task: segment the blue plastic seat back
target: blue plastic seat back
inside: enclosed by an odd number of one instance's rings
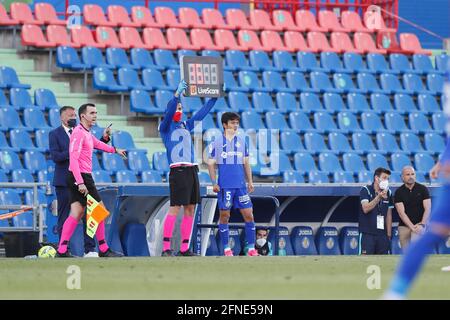
[[[278,249],[278,255],[281,256],[289,256],[294,255],[288,229],[285,227],[281,227],[279,228]],[[274,250],[275,242],[275,236],[274,229],[270,229],[267,239],[271,244],[272,248],[273,254],[275,254]]]
[[[356,89],[355,85],[350,75],[343,73],[336,73],[333,75],[333,79],[334,85],[337,89],[341,89],[345,91]]]
[[[126,170],[128,169],[125,164],[121,156],[117,154],[106,153],[102,153],[102,161],[103,167],[104,169],[109,171],[116,172],[122,170]]]
[[[309,52],[298,52],[297,54],[297,58],[298,66],[303,69],[306,70],[310,70],[318,68],[320,68],[319,63],[314,54]]]
[[[303,176],[300,172],[294,171],[290,170],[292,171],[285,171],[283,174],[283,182],[286,183],[304,183],[305,181]]]
[[[112,181],[111,177],[107,171],[103,170],[94,170],[93,173],[93,178],[95,182],[95,183],[99,184],[100,183],[112,183]]]
[[[238,75],[239,81],[241,87],[248,88],[251,90],[257,90],[257,89],[262,87],[261,83],[256,74],[256,73],[249,71],[240,71]]]
[[[361,94],[357,93],[350,93],[347,95],[348,107],[349,109],[354,112],[360,112],[369,111],[370,107],[365,96]]]
[[[418,112],[413,112],[409,114],[409,123],[412,130],[422,132],[432,131],[432,129],[427,117],[422,113]]]
[[[405,89],[410,90],[417,92],[420,92],[425,90],[424,85],[422,80],[419,75],[413,74],[404,74],[403,77],[403,82]]]
[[[225,53],[226,64],[230,67],[234,69],[239,69],[242,67],[248,67],[249,65],[248,61],[245,56],[245,55],[242,51],[236,50],[227,50]]]
[[[382,54],[374,53],[370,53],[368,54],[367,55],[367,62],[369,69],[375,72],[380,72],[389,71],[389,66],[387,62]]]
[[[156,88],[158,87],[162,87],[166,86],[165,80],[163,78],[160,71],[159,71],[155,69],[144,69],[142,72],[142,80],[145,86],[150,87]]]
[[[257,67],[258,68],[263,69],[266,67],[271,67],[273,66],[271,61],[269,57],[266,52],[258,50],[254,50],[250,51],[249,56],[250,63],[253,67]]]
[[[130,52],[130,59],[132,64],[142,69],[155,67],[155,64],[149,50],[138,48],[132,48]]]
[[[39,88],[34,91],[34,94],[35,104],[40,107],[45,109],[58,108],[60,107],[57,102],[56,98],[54,94],[51,90]]]
[[[127,223],[123,230],[121,239],[122,247],[126,256],[150,256],[147,240],[147,234],[145,225],[141,223]]]
[[[55,128],[61,125],[59,109],[53,108],[48,111],[48,113],[49,123],[51,127]]]
[[[278,68],[285,70],[288,70],[292,68],[296,68],[296,66],[294,60],[289,52],[283,51],[274,51],[273,53],[273,57],[274,65]]]
[[[130,88],[137,88],[142,85],[142,83],[139,77],[137,72],[133,69],[125,67],[121,67],[118,71],[118,80],[119,84]]]
[[[340,243],[341,251],[343,255],[358,255],[359,253],[359,232],[357,227],[352,227],[347,226],[345,227],[341,228],[339,237],[340,239]]]
[[[118,68],[127,66],[131,66],[130,65],[127,54],[124,49],[120,48],[107,48],[106,51],[106,57],[107,63]]]
[[[241,113],[242,125],[244,129],[254,129],[258,130],[261,129],[265,129],[264,123],[263,122],[261,118],[257,113],[249,111],[246,111]]]
[[[436,71],[432,64],[430,57],[426,55],[420,54],[414,54],[412,57],[413,64],[415,70],[424,73],[432,72]]]
[[[343,164],[344,170],[348,171],[352,171],[356,173],[367,170],[362,159],[358,154],[352,153],[344,153],[343,156]]]
[[[173,98],[173,92],[171,92],[167,90],[156,90],[155,95],[155,104],[157,107],[158,108],[162,110],[166,110],[168,102]]]
[[[36,108],[28,108],[23,111],[24,122],[25,126],[31,128],[46,128],[49,126],[48,125],[43,112],[40,110]]]
[[[407,56],[403,54],[391,54],[389,58],[392,70],[396,70],[404,73],[412,70],[412,67],[409,61]]]
[[[23,168],[22,163],[16,153],[8,150],[2,150],[4,151],[0,151],[0,168],[8,172],[11,170],[17,169],[21,169]]]
[[[427,83],[428,89],[434,92],[441,93],[443,92],[444,84],[444,79],[441,75],[435,74],[428,74],[427,77]]]
[[[378,111],[382,111],[384,112],[393,110],[393,107],[388,96],[383,94],[375,93],[376,94],[371,94],[370,98],[373,110]]]
[[[176,89],[181,79],[180,72],[178,69],[168,69],[166,73],[167,82],[168,86],[174,89]]]
[[[271,110],[275,110],[275,105],[272,98],[268,93],[264,92],[254,92],[252,95],[252,99],[254,107],[254,109],[261,112]]]
[[[445,53],[441,53],[443,54],[436,55],[435,58],[436,66],[437,70],[441,71],[442,72],[447,72],[449,56]]]
[[[332,112],[338,112],[346,109],[341,95],[333,93],[324,93],[323,97],[325,108],[326,109]]]
[[[389,91],[395,91],[393,92],[404,90],[404,89],[397,76],[393,74],[384,74],[384,73],[380,75],[380,81],[382,89]]]
[[[153,155],[153,167],[154,169],[159,171],[165,173],[169,171],[169,166],[167,157],[166,152],[155,152]]]
[[[354,183],[355,181],[353,174],[353,172],[341,171],[337,171],[333,173],[333,177],[334,183],[343,183],[341,184],[350,183]]]
[[[337,151],[339,152],[348,151],[352,151],[352,149],[348,140],[346,136],[341,133],[340,133],[332,132],[334,133],[329,133],[328,138],[328,142],[331,150]]]
[[[137,178],[134,172],[129,170],[118,170],[116,174],[116,182],[119,183],[138,183]]]
[[[112,136],[112,143],[115,147],[128,150],[131,149],[136,149],[133,139],[130,133],[129,133],[125,131],[114,131],[113,135]]]
[[[399,151],[401,150],[396,140],[395,136],[389,133],[381,132],[380,132],[376,134],[376,139],[379,151],[380,150],[385,150],[390,152],[394,152]]]
[[[145,183],[160,183],[162,182],[162,178],[160,173],[158,171],[154,170],[148,170],[142,172],[142,182]]]
[[[369,153],[367,156],[367,164],[369,172],[374,172],[377,168],[382,167],[387,169],[391,169],[386,159],[382,154],[376,153]]]
[[[333,153],[328,152],[324,152],[319,154],[319,167],[321,171],[328,172],[342,171],[343,170],[339,161],[338,157]]]
[[[40,170],[44,170],[47,169],[46,159],[44,155],[40,152],[31,150],[30,151],[26,151],[23,156],[25,168],[26,168],[32,171],[32,172],[36,172]]]
[[[317,171],[317,168],[314,159],[310,153],[304,152],[299,152],[294,155],[294,163],[296,171],[301,173],[305,173],[313,171]]]
[[[13,170],[12,173],[11,178],[12,176],[12,182],[17,183],[33,183],[35,182],[33,177],[31,171],[27,169],[15,169],[17,170]]]
[[[14,129],[10,131],[10,138],[11,146],[13,147],[22,149],[27,150],[35,149],[36,148],[30,136],[26,130],[22,129]]]
[[[323,68],[331,70],[335,70],[342,69],[342,63],[339,57],[336,53],[332,52],[321,52],[320,56],[321,64]]]
[[[357,78],[358,87],[361,89],[366,90],[370,92],[374,89],[378,90],[381,88],[380,87],[376,79],[372,74],[363,72],[364,73],[358,73]]]
[[[446,121],[447,121],[445,116],[443,112],[437,112],[432,114],[432,122],[434,130],[440,133],[442,133],[445,131]]]
[[[229,101],[230,108],[237,111],[244,110],[248,110],[248,111],[252,109],[248,98],[247,95],[241,92],[230,92],[228,97]]]
[[[400,132],[401,131],[409,131],[409,130],[402,115],[396,112],[386,112],[385,115],[385,123],[386,127],[388,130]]]
[[[300,95],[301,109],[305,111],[319,111],[324,109],[322,104],[319,98],[316,94],[312,93],[306,93],[301,93]]]
[[[300,137],[297,133],[290,131],[282,131],[280,135],[280,144],[282,149],[288,152],[296,152],[304,150],[304,147]]]
[[[278,91],[283,88],[286,88],[286,84],[282,78],[280,73],[279,72],[271,71],[264,71],[263,74],[263,82],[265,87],[270,88],[273,90]]]
[[[336,130],[337,128],[336,124],[333,119],[333,118],[329,113],[325,112],[315,112],[313,116],[314,120],[314,124],[315,128],[321,131]]]
[[[370,132],[375,132],[384,130],[384,127],[379,116],[376,113],[372,112],[363,112],[361,115],[362,128]]]
[[[356,53],[344,53],[343,58],[344,66],[348,69],[354,72],[359,72],[366,69],[366,67],[363,60],[361,55]]]
[[[299,104],[294,95],[290,93],[282,92],[278,92],[276,95],[276,101],[278,108],[281,112],[296,111],[300,110],[299,109]]]
[[[424,144],[427,151],[438,153],[443,152],[441,151],[445,149],[445,141],[443,137],[438,133],[426,133],[424,136]]]
[[[296,112],[291,112],[289,115],[289,122],[292,129],[299,130],[306,130],[313,129],[313,127],[308,117],[304,112],[300,111]]]
[[[303,91],[301,90],[306,89],[310,88],[310,87],[305,78],[303,73],[295,71],[288,71],[286,74],[286,81],[289,88],[294,89],[298,91]]]
[[[278,112],[274,111],[270,111],[265,114],[267,126],[268,129],[272,129],[279,130],[289,129],[289,127],[285,118],[284,115]]]
[[[88,65],[92,68],[99,66],[106,66],[107,64],[105,61],[104,57],[100,49],[93,47],[83,47],[81,50],[82,58],[83,62]]]
[[[316,71],[310,73],[310,79],[312,88],[320,89],[321,90],[334,89],[334,88],[327,75],[328,74],[326,74],[322,72]]]
[[[306,149],[310,151],[311,152],[315,152],[328,151],[328,149],[325,143],[323,136],[319,134],[315,133],[306,133],[304,136]]]
[[[411,166],[411,162],[408,156],[402,153],[395,153],[391,155],[392,170],[401,172],[402,170],[405,166]]]
[[[434,165],[435,164],[435,160],[434,159],[430,154],[426,153],[416,153],[414,156],[414,161],[415,165],[414,166],[417,171],[428,173]]]
[[[166,68],[168,68],[175,65],[178,65],[178,63],[175,59],[171,51],[163,49],[157,49],[153,51],[154,55],[154,58],[156,65]]]
[[[360,130],[360,126],[356,117],[355,114],[354,114],[350,112],[345,111],[337,113],[337,117],[338,127],[341,129],[349,131],[356,131]]]
[[[152,169],[146,155],[146,151],[138,151],[133,150],[127,152],[128,162],[130,169],[139,172],[150,170]]]
[[[410,112],[418,110],[414,101],[410,95],[404,94],[395,94],[394,97],[394,102],[396,110]]]
[[[340,255],[339,243],[338,238],[338,230],[334,227],[320,227],[317,232],[315,237],[316,247],[320,255]]]
[[[313,232],[312,228],[308,226],[297,226],[292,229],[291,233],[291,237],[293,249],[295,255],[317,255],[317,252],[314,239]]]
[[[410,133],[401,133],[400,136],[400,142],[402,150],[415,153],[416,152],[422,151],[424,150],[419,138],[416,134]]]
[[[316,184],[329,183],[330,181],[327,172],[319,171],[312,171],[308,173],[308,182],[311,183]]]

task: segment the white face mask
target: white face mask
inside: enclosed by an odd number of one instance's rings
[[[267,242],[265,238],[261,238],[256,240],[256,244],[260,247],[263,247],[266,243]]]
[[[389,187],[389,181],[387,180],[383,180],[381,181],[380,181],[379,185],[380,189],[385,190],[387,190]]]

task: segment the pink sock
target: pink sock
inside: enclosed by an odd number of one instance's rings
[[[182,242],[180,251],[183,252],[187,251],[189,248],[189,241],[191,234],[193,222],[193,216],[184,215],[182,220],[181,227],[181,234]]]
[[[61,237],[58,248],[58,252],[62,254],[66,252],[67,251],[67,247],[69,243],[70,239],[74,232],[77,226],[78,222],[78,220],[73,217],[69,215],[65,222],[64,223],[62,231]]]
[[[99,245],[99,250],[102,252],[106,252],[109,248],[105,240],[105,225],[103,220],[101,223],[99,223],[96,233],[96,237]]]
[[[176,221],[176,217],[175,215],[167,214],[164,224],[163,237],[164,235],[163,242],[163,251],[170,250],[171,248],[171,239],[173,232],[174,226]]]

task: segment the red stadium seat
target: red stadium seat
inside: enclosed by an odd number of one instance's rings
[[[6,10],[2,4],[0,2],[0,26],[5,26],[18,25],[19,23],[18,21],[9,17]]]
[[[57,45],[54,43],[46,40],[44,35],[40,27],[36,25],[28,25],[26,24],[22,26],[21,37],[23,47],[24,46],[31,46],[35,47],[46,48],[54,47]]]
[[[317,52],[318,51],[310,48],[309,48],[303,36],[300,32],[292,31],[286,31],[284,34],[284,41],[287,47],[291,48],[294,51],[296,51]]]
[[[96,28],[96,39],[98,43],[103,43],[107,47],[120,48],[125,49],[129,49],[129,46],[121,43],[120,42],[114,29],[110,27],[108,27],[100,26]]]
[[[128,27],[123,27],[119,29],[119,38],[121,43],[130,47],[131,48],[141,48],[150,50],[154,49],[154,47],[150,45],[145,44],[142,40],[140,35],[137,29],[136,28]]]
[[[394,32],[398,31],[394,28],[388,28],[385,24],[383,18],[378,16],[378,12],[377,14],[377,18],[371,19],[370,16],[373,15],[373,11],[367,10],[364,14],[364,22],[366,27],[370,30],[374,32]]]
[[[330,31],[331,32],[349,32],[352,30],[342,27],[342,26],[338,20],[338,18],[334,12],[327,10],[323,10],[319,11],[318,16],[319,25],[324,28]]]
[[[236,50],[247,51],[248,49],[247,47],[241,46],[237,43],[235,38],[231,30],[227,30],[219,29],[214,31],[214,38],[215,42],[218,46],[222,46],[225,50]]]
[[[150,9],[147,8],[142,6],[133,6],[131,9],[131,13],[132,21],[140,24],[141,27],[162,27],[162,25],[158,23],[154,20],[153,16],[151,13]]]
[[[76,48],[80,48],[80,44],[72,42],[70,38],[70,36],[67,32],[67,28],[63,26],[59,25],[51,25],[47,27],[47,37],[48,41],[54,43],[58,46],[68,46]]]
[[[80,25],[75,27],[71,28],[71,32],[72,40],[73,42],[78,44],[82,47],[87,46],[99,48],[104,48],[106,47],[104,43],[99,43],[94,39],[92,31],[84,25]]]
[[[35,4],[35,13],[36,19],[48,25],[66,25],[67,21],[59,19],[56,14],[56,12],[54,8],[51,4],[45,3],[39,3]]]
[[[381,32],[377,33],[377,44],[378,48],[381,48],[386,49],[389,54],[394,53],[399,53],[407,55],[409,55],[413,54],[413,51],[408,50],[404,50],[401,48],[399,43],[397,39],[396,33],[392,32]]]
[[[189,29],[190,28],[206,28],[204,24],[201,21],[197,11],[192,8],[184,7],[179,9],[179,19],[181,23],[187,25]]]
[[[171,8],[159,6],[155,8],[155,21],[156,21],[163,26],[167,28],[187,28],[189,27],[185,24],[178,21],[175,14]]]
[[[321,52],[323,51],[328,52],[339,52],[339,50],[337,49],[332,48],[329,44],[327,39],[324,33],[318,32],[309,32],[307,35],[308,46],[316,52],[318,51]]]
[[[145,28],[143,31],[143,40],[146,45],[153,48],[166,49],[171,50],[175,50],[176,48],[175,46],[171,45],[168,44],[164,36],[159,28]]]
[[[176,28],[169,28],[168,27],[166,35],[168,44],[173,46],[177,49],[196,50],[200,50],[199,46],[192,45],[184,30]]]
[[[266,30],[261,32],[261,41],[264,48],[269,51],[276,51],[274,50],[283,51],[288,51],[292,52],[295,51],[293,48],[285,46],[280,36],[277,32],[268,30]]]
[[[84,23],[88,25],[101,26],[107,26],[111,27],[113,26],[117,26],[117,24],[106,19],[103,9],[99,6],[94,4],[88,4],[83,7],[83,15]]]
[[[271,51],[270,49],[263,47],[257,35],[254,31],[248,30],[239,30],[238,35],[238,41],[241,47],[247,48],[245,49],[248,50],[256,50]]]
[[[348,29],[352,32],[372,32],[372,31],[365,27],[362,22],[360,16],[356,12],[350,11],[343,11],[341,15],[341,22],[343,27]]]
[[[221,13],[221,12],[215,9],[203,9],[202,12],[203,21],[205,25],[208,29],[226,29],[230,30],[234,29],[234,28],[225,23],[225,22]]]
[[[110,5],[112,6],[108,6],[107,10],[108,16],[109,21],[113,23],[117,26],[126,27],[140,27],[141,25],[140,23],[131,21],[131,20],[127,11],[124,7],[116,5]]]
[[[296,19],[297,25],[300,29],[300,31],[307,31],[325,32],[328,30],[325,28],[323,28],[318,25],[316,19],[315,15],[310,11],[308,10],[297,10],[296,13],[295,17]]]
[[[377,48],[370,34],[359,32],[358,32],[354,34],[354,38],[355,48],[361,50],[365,53],[375,53],[386,54],[386,50]]]
[[[191,32],[191,40],[192,44],[198,47],[202,50],[212,50],[223,51],[224,47],[223,46],[215,45],[208,31],[204,29],[192,29]]]
[[[229,26],[233,27],[233,29],[256,30],[258,30],[258,28],[250,24],[248,20],[247,19],[246,15],[242,10],[238,9],[227,9],[226,12],[226,19]]]
[[[339,50],[340,53],[350,52],[355,53],[363,54],[364,52],[363,50],[355,48],[352,41],[347,33],[339,32],[332,32],[331,35],[330,40],[331,46],[335,49]]]
[[[259,30],[266,30],[281,31],[284,29],[280,26],[277,26],[273,25],[270,17],[269,13],[263,10],[255,9],[254,10],[250,10],[250,21],[251,25],[255,27]]]
[[[278,26],[283,28],[283,30],[296,31],[304,31],[300,27],[296,25],[292,16],[290,12],[285,10],[274,10],[272,13],[272,19],[274,26]]]
[[[10,12],[11,18],[17,21],[21,24],[29,24],[41,25],[45,24],[41,21],[35,19],[29,6],[25,3],[12,3],[10,7]]]
[[[411,51],[415,54],[420,54],[431,55],[432,53],[431,51],[423,49],[416,35],[411,33],[401,33],[400,36],[400,45],[401,49],[408,51]]]

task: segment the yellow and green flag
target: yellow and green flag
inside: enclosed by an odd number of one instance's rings
[[[92,239],[97,231],[98,226],[110,213],[101,205],[90,195],[88,193],[87,198],[87,228],[86,232]]]

